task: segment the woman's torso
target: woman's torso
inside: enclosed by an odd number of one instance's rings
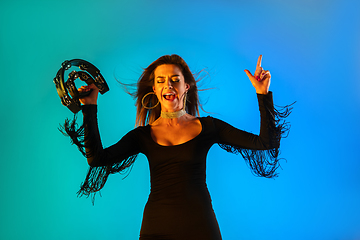
[[[210,135],[209,127],[206,127],[205,121],[200,118],[193,122],[193,132],[198,134],[184,143],[184,138],[179,138],[178,144],[168,146],[164,146],[156,142],[150,125],[143,128],[143,134],[141,143],[143,152],[147,157],[149,162],[151,178],[151,192],[144,211],[143,222],[141,232],[141,239],[221,239],[219,229],[211,203],[211,199],[206,184],[206,156],[208,151],[214,142]]]

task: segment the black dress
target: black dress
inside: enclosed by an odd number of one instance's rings
[[[188,240],[220,240],[221,236],[218,224],[212,207],[211,200],[206,183],[206,156],[212,145],[216,143],[227,151],[241,153],[249,165],[258,175],[267,174],[269,178],[274,176],[274,171],[278,167],[277,158],[273,156],[275,150],[276,155],[279,144],[279,134],[276,127],[272,102],[272,93],[265,95],[258,95],[261,120],[260,136],[237,129],[222,121],[211,117],[199,118],[202,128],[200,134],[187,142],[173,146],[161,146],[152,139],[149,125],[136,128],[128,133],[117,143],[107,148],[103,149],[98,129],[96,117],[96,105],[86,105],[83,110],[85,127],[85,143],[87,155],[91,163],[90,171],[80,193],[87,195],[102,188],[109,174],[125,170],[130,167],[138,153],[143,153],[148,159],[150,168],[151,190],[144,212],[140,236],[141,240],[149,239]],[[261,166],[267,162],[268,166]]]

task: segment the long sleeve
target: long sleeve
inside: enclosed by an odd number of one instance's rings
[[[92,200],[94,203],[95,194],[102,189],[106,182],[109,175],[117,172],[124,173],[131,168],[139,152],[139,145],[137,141],[135,130],[131,131],[115,144],[110,147],[104,149],[102,145],[97,122],[97,105],[84,105],[82,110],[83,114],[83,126],[81,127],[83,130],[83,145],[85,148],[85,156],[87,157],[90,167],[85,180],[82,184],[78,194],[80,196],[84,195],[88,197],[93,193]]]
[[[85,105],[82,110],[84,118],[83,117],[84,125],[84,143],[86,156],[88,160],[89,165],[92,167],[108,166],[113,164],[120,163],[124,161],[130,157],[139,153],[139,146],[135,132],[135,130],[129,132],[123,137],[115,144],[107,148],[103,148],[99,132],[97,120],[97,105]]]
[[[214,119],[214,122],[217,133],[219,146],[229,152],[238,154],[239,153],[243,156],[249,166],[255,175],[270,178],[277,176],[276,170],[280,166],[278,157],[281,137],[285,135],[289,129],[288,128],[288,123],[282,120],[290,114],[291,108],[285,108],[285,111],[281,112],[275,109],[273,105],[272,95],[271,91],[266,95],[257,94],[261,119],[260,128],[260,134],[257,135],[240,130],[218,119]]]
[[[70,137],[73,144],[75,144],[83,155],[87,157],[90,167],[85,180],[81,185],[78,196],[84,195],[88,197],[92,194],[92,200],[94,204],[95,193],[102,189],[106,182],[109,174],[118,173],[124,173],[128,170],[130,170],[140,150],[136,134],[136,129],[131,131],[115,144],[112,146],[104,149],[102,145],[97,122],[97,105],[85,105],[82,107],[83,117],[83,124],[79,127],[77,126],[75,114],[73,120],[66,119],[64,125],[59,130],[64,134]]]

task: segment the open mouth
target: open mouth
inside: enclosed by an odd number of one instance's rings
[[[167,93],[162,96],[167,100],[172,101],[175,99],[175,94],[173,93]]]

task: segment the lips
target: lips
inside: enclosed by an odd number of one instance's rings
[[[175,99],[175,94],[173,93],[167,93],[162,96],[167,100],[172,101]]]

